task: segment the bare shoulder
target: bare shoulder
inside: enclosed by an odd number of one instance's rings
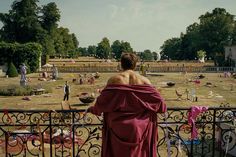
[[[151,85],[151,83],[149,79],[141,75],[131,72],[124,72],[113,76],[108,80],[107,84],[140,84],[138,85],[146,84]]]
[[[146,84],[151,85],[151,83],[149,79],[137,73],[131,73],[130,76],[130,82],[132,82],[134,84],[141,84],[139,85]]]
[[[123,79],[122,75],[118,74],[116,75],[115,75],[109,78],[107,84],[123,84]]]
[[[141,75],[140,76],[140,77],[143,83],[146,84],[151,85],[151,83],[149,79]]]

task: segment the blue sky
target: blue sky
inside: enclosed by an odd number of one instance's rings
[[[172,37],[179,37],[180,33],[185,31],[187,26],[194,22],[198,22],[198,17],[207,12],[211,12],[214,8],[219,7],[225,8],[231,14],[236,15],[236,0],[40,0],[40,5],[44,5],[50,2],[56,2],[57,5],[61,12],[61,19],[59,25],[65,27],[69,28],[71,33],[75,33],[80,43],[80,47],[86,47],[89,45],[96,45],[101,41],[103,37],[107,37],[111,43],[115,40],[122,40],[130,42],[135,51],[142,51],[149,48],[152,51],[160,51],[160,47],[164,41]],[[13,1],[14,0],[0,0],[0,12],[8,12]]]

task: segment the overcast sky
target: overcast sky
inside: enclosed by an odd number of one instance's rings
[[[69,28],[71,33],[75,33],[80,43],[80,47],[86,47],[89,45],[96,45],[101,41],[103,37],[107,37],[111,43],[115,40],[122,40],[130,42],[135,51],[142,51],[149,48],[152,51],[160,51],[160,47],[164,41],[172,37],[179,37],[180,33],[185,31],[187,26],[194,22],[198,22],[198,17],[207,12],[211,12],[214,8],[219,7],[225,8],[231,14],[236,15],[236,0],[40,0],[40,5],[44,5],[50,2],[56,2],[57,5],[61,12],[61,19],[59,25],[65,27]],[[0,12],[8,12],[13,1],[14,0],[0,0]]]

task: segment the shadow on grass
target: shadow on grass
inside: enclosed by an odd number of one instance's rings
[[[160,88],[172,88],[174,86],[169,86],[165,85],[167,86],[163,86]]]
[[[81,103],[77,104],[73,104],[69,105],[71,106],[74,107],[72,106],[76,107],[85,106],[89,106],[89,103]]]

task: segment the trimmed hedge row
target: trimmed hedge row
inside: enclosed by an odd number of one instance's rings
[[[31,72],[36,72],[36,71],[39,67],[39,60],[42,53],[42,47],[40,44],[36,43],[25,43],[27,44],[12,43],[0,42],[0,64],[8,63],[9,64],[12,62],[19,71],[19,69],[21,64],[24,63],[29,66]]]

